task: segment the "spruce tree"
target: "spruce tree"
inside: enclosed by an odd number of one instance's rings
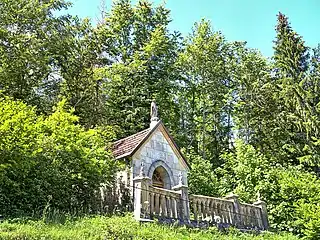
[[[129,0],[122,0],[120,1],[115,1],[110,12],[107,16],[103,24],[98,26],[97,31],[102,42],[101,66],[96,69],[96,74],[101,76],[105,97],[106,95],[105,103],[106,111],[105,115],[106,123],[119,126],[121,130],[120,137],[135,133],[145,128],[149,127],[150,117],[149,109],[151,102],[154,98],[159,107],[160,117],[170,129],[174,132],[179,121],[177,107],[175,100],[175,94],[177,91],[176,78],[176,72],[174,66],[179,45],[178,40],[179,35],[172,33],[168,30],[168,24],[170,21],[169,11],[163,5],[155,6],[147,1],[139,1],[136,5],[132,6]]]
[[[316,80],[310,73],[311,66],[310,62],[309,49],[306,45],[302,37],[293,30],[288,21],[288,19],[283,13],[278,13],[278,22],[276,27],[277,35],[274,48],[275,51],[274,56],[274,83],[277,89],[274,93],[274,99],[276,99],[278,108],[277,129],[281,130],[281,134],[278,148],[284,150],[285,158],[294,163],[298,164],[302,162],[311,165],[317,164],[319,156],[316,142],[319,137],[319,113],[315,107],[315,98],[318,93],[314,93],[314,85],[317,85]]]
[[[280,12],[277,16],[277,21],[276,30],[277,34],[276,39],[274,42],[275,46],[274,47],[274,59],[279,70],[282,73],[287,77],[291,77],[298,80],[299,74],[307,71],[308,67],[308,60],[309,58],[308,47],[305,46],[305,43],[301,36],[293,30],[286,16]]]

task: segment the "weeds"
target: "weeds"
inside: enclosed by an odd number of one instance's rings
[[[235,239],[254,240],[296,240],[299,238],[287,233],[275,234],[267,233],[263,233],[259,235],[255,235],[250,233],[242,233],[235,229],[231,229],[223,233],[216,228],[211,227],[207,230],[191,229],[186,227],[168,226],[162,225],[158,223],[146,223],[142,224],[134,220],[131,214],[120,216],[107,217],[103,216],[87,216],[79,218],[75,218],[59,213],[54,217],[50,215],[48,210],[45,221],[42,219],[37,221],[31,220],[20,222],[3,221],[0,225],[0,240],[35,239],[68,239],[72,240],[83,239],[151,239],[155,240],[170,239],[174,240],[187,239],[197,239],[201,240],[212,239],[231,240]],[[61,221],[63,215],[63,221]]]

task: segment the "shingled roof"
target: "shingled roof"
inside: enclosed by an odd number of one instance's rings
[[[170,135],[167,129],[163,124],[162,121],[158,121],[156,125],[152,126],[152,127],[139,132],[135,134],[119,140],[113,143],[112,148],[112,152],[116,160],[117,159],[121,159],[125,157],[129,157],[133,155],[141,146],[145,141],[159,126],[159,125],[162,126],[167,135],[182,158],[186,164],[190,169],[190,166],[171,136]]]
[[[115,158],[118,159],[122,158],[131,154],[138,145],[147,137],[151,130],[150,128],[149,128],[130,136],[119,140],[113,143],[112,151]]]

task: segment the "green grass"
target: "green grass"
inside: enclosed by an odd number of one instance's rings
[[[166,226],[155,223],[147,223],[141,224],[133,220],[132,216],[128,215],[123,217],[106,217],[100,216],[80,218],[79,220],[67,221],[63,224],[47,224],[42,221],[28,221],[15,223],[7,221],[0,223],[0,239],[42,239],[93,239],[157,239],[161,240],[166,239],[198,239],[202,240],[213,239],[225,240],[238,239],[244,239],[253,240],[264,239],[269,240],[273,239],[286,240],[297,240],[298,238],[290,234],[284,233],[281,234],[267,233],[257,235],[245,233],[241,233],[236,230],[231,230],[227,233],[220,232],[215,228],[209,228],[208,230],[190,229],[183,227]]]

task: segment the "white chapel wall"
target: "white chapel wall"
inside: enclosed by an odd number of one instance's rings
[[[184,163],[180,160],[160,130],[161,129],[157,129],[146,141],[144,145],[133,155],[132,160],[132,173],[134,178],[140,174],[141,162],[144,161],[144,172],[148,177],[152,178],[153,171],[156,167],[160,165],[164,165],[169,171],[167,171],[171,179],[171,187],[178,185],[179,181],[179,175],[181,171],[183,178],[183,183],[187,185],[187,168]]]

